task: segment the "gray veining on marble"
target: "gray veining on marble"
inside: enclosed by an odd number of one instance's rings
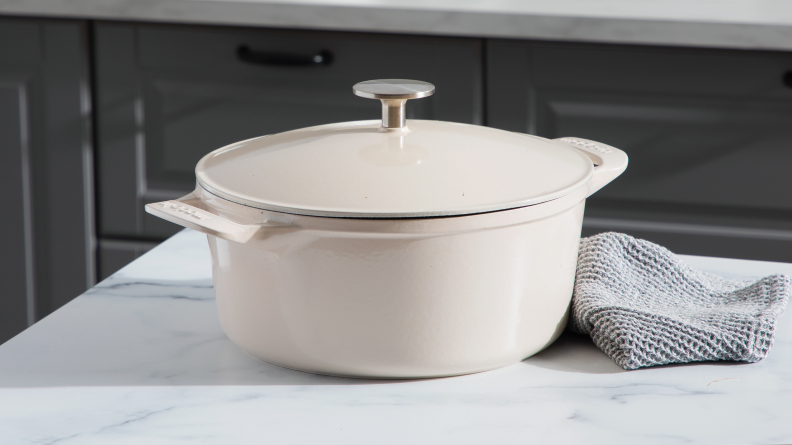
[[[792,443],[792,327],[789,314],[780,319],[775,346],[767,359],[757,364],[703,363],[622,371],[585,337],[569,334],[538,355],[510,367],[462,377],[407,381],[372,381],[319,376],[280,368],[257,360],[238,350],[222,333],[215,310],[208,250],[204,236],[185,230],[80,297],[0,347],[0,443],[5,444],[312,444],[338,444],[626,443],[657,444],[692,443]],[[735,278],[754,278],[776,272],[792,273],[792,264],[695,257],[684,257],[693,267]]]
[[[397,2],[381,0],[38,0],[0,0],[0,14],[234,25],[380,32],[573,41],[780,50],[792,50],[792,3],[786,0],[673,0],[651,1],[607,0],[499,0],[495,1],[423,0],[401,0]]]

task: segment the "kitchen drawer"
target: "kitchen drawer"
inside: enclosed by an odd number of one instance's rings
[[[792,53],[759,52],[493,41],[488,46],[488,125],[547,137],[578,136],[606,143],[627,151],[631,164],[622,176],[596,194],[587,202],[587,217],[597,220],[587,225],[589,231],[618,230],[671,244],[681,253],[704,254],[716,252],[722,256],[792,261],[792,249],[748,249],[746,238],[781,243],[792,231],[792,147],[792,88],[782,80],[792,69]]]
[[[359,81],[380,78],[410,78],[434,82],[438,87],[436,95],[409,105],[408,118],[433,119],[482,124],[482,41],[470,39],[190,26],[98,23],[94,31],[97,74],[99,190],[99,232],[104,237],[141,237],[161,240],[181,228],[143,213],[145,203],[178,197],[194,188],[194,165],[207,152],[242,139],[304,127],[342,121],[379,119],[380,103],[353,96],[351,86]],[[249,63],[238,56],[241,46],[257,54],[297,57],[329,54],[330,63],[307,66],[291,66],[274,63]]]
[[[155,242],[137,241],[105,239],[101,239],[98,243],[97,259],[99,280],[103,280],[122,268],[159,244]]]

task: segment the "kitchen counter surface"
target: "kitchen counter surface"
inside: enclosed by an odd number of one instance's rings
[[[0,444],[260,444],[320,444],[639,443],[792,443],[792,325],[789,313],[782,317],[769,358],[757,364],[713,362],[622,371],[584,336],[565,334],[552,347],[520,363],[502,369],[460,377],[406,381],[349,379],[314,375],[268,365],[243,353],[223,335],[215,309],[208,249],[204,235],[185,230],[0,347]],[[792,264],[691,257],[684,257],[693,267],[729,277],[758,277],[777,272],[792,273]]]
[[[428,0],[401,0],[397,2],[381,0],[47,0],[0,0],[0,14],[57,17],[296,28],[462,36],[665,45],[782,50],[792,50],[792,3],[786,0],[668,0],[660,1],[604,0],[504,0],[490,1]]]

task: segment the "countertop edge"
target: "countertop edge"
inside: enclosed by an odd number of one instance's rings
[[[205,0],[150,0],[131,3],[125,0],[9,0],[0,2],[0,14],[5,15],[57,18],[111,20],[308,29],[319,30],[393,33],[483,38],[519,39],[718,48],[761,50],[792,50],[792,25],[777,24],[687,21],[518,14],[499,12],[424,10],[402,8],[336,5],[317,5]]]

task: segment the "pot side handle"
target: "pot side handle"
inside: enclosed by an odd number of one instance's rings
[[[573,147],[581,151],[592,160],[595,166],[593,176],[590,182],[590,187],[589,196],[590,196],[609,183],[624,172],[628,164],[628,155],[623,151],[607,145],[597,142],[575,137],[565,137],[552,140],[553,142],[562,144]]]
[[[177,200],[172,200],[148,204],[145,207],[146,212],[171,222],[203,233],[239,243],[245,243],[255,236],[258,231],[262,229],[263,225],[253,224],[241,224],[210,212],[193,205],[199,203],[200,199],[191,194]]]

